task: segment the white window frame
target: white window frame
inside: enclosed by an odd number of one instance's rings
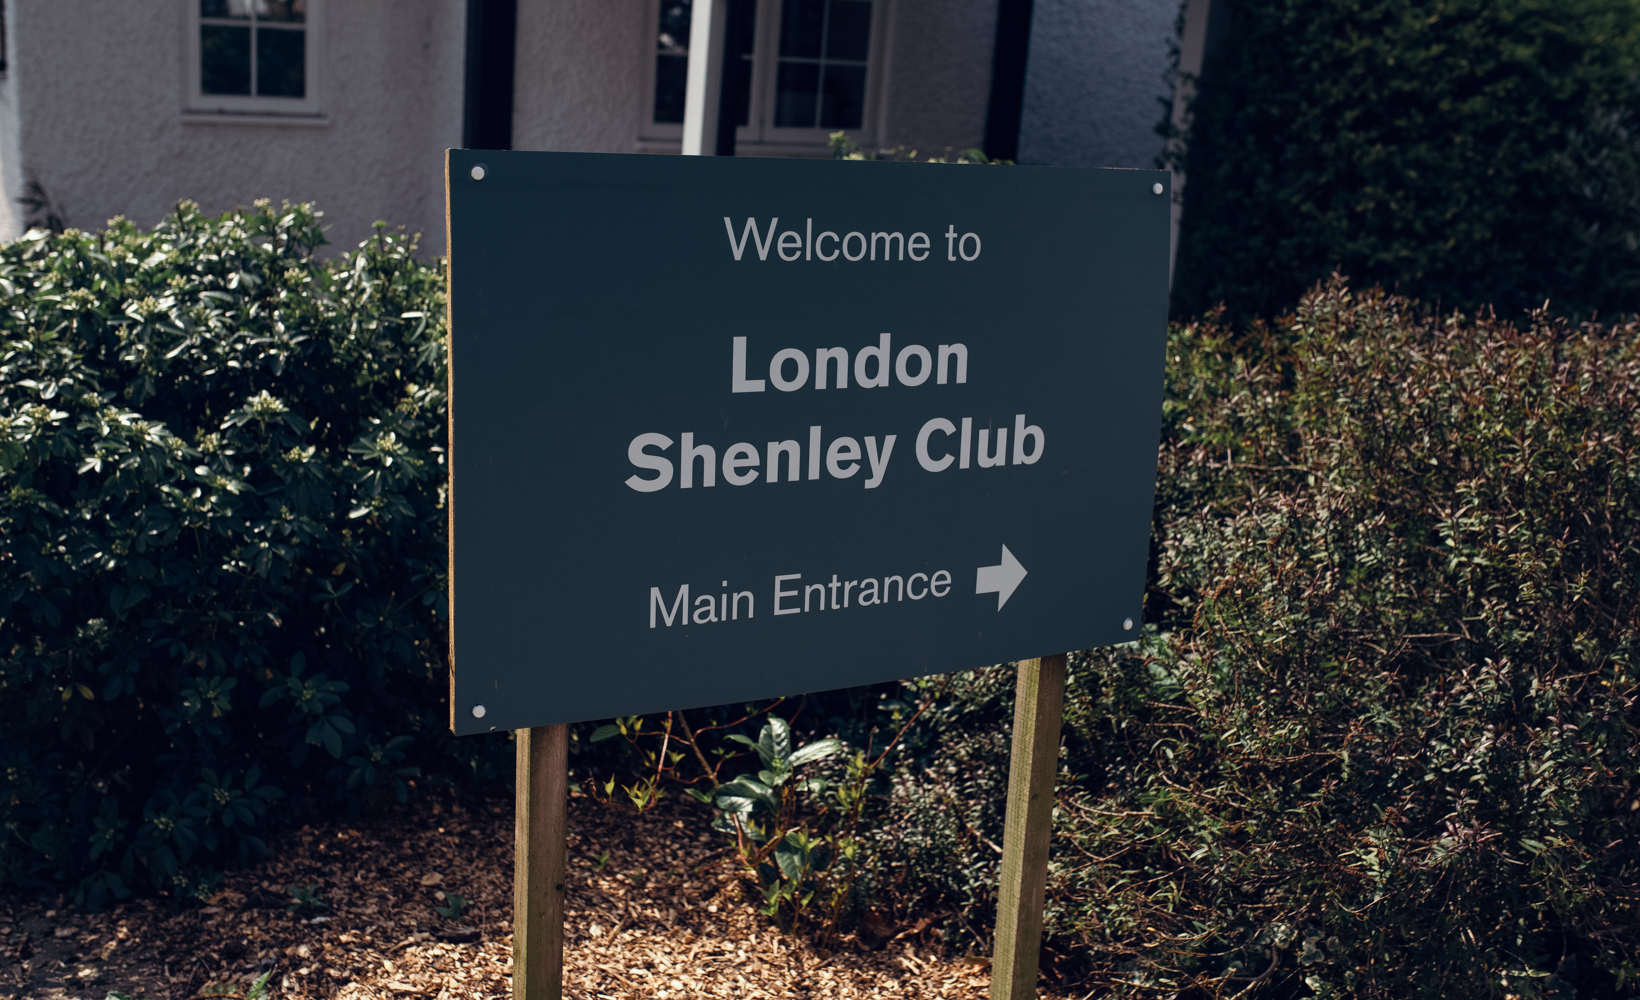
[[[775,127],[773,119],[778,71],[779,18],[783,0],[757,0],[748,124],[737,128],[736,155],[799,156],[829,155],[829,135],[836,129]],[[874,0],[861,127],[845,130],[850,138],[866,146],[878,145],[889,66],[891,0]],[[655,122],[653,118],[656,77],[656,34],[662,0],[649,0],[643,38],[643,99],[638,118],[638,150],[646,152],[678,152],[681,148],[682,124]]]
[[[185,11],[184,110],[191,116],[229,117],[241,120],[280,118],[313,120],[322,117],[322,74],[323,28],[326,0],[308,0],[303,29],[305,33],[304,98],[204,94],[201,89],[200,0],[183,0]]]

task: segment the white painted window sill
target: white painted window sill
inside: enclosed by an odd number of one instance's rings
[[[280,113],[188,111],[182,114],[181,119],[184,124],[203,125],[268,126],[293,127],[328,127],[331,122],[330,116],[321,114],[299,115]]]
[[[829,143],[765,143],[743,141],[737,142],[735,155],[743,157],[811,158],[828,158],[832,155]],[[677,154],[681,152],[681,140],[639,139],[635,145],[635,151],[640,153]]]

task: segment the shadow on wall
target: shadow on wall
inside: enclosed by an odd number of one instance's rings
[[[1034,0],[1017,159],[1021,164],[1087,167],[1153,168],[1164,144],[1156,132],[1158,100],[1170,106],[1173,86],[1171,75],[1179,30],[1180,4],[1158,0]]]
[[[30,177],[26,185],[24,194],[15,200],[28,211],[24,221],[24,230],[42,228],[61,234],[67,227],[67,217],[61,206],[57,205],[36,177]]]

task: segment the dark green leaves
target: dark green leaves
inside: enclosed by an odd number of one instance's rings
[[[1188,135],[1172,155],[1189,177],[1173,295],[1178,314],[1196,315],[1224,301],[1237,321],[1289,311],[1306,288],[1338,267],[1361,284],[1378,283],[1445,309],[1493,307],[1510,318],[1549,299],[1558,311],[1583,315],[1640,309],[1640,184],[1634,114],[1640,103],[1640,4],[1633,0],[1251,0],[1213,21],[1224,34],[1196,87]]]
[[[716,806],[724,812],[745,815],[750,814],[755,806],[761,806],[771,814],[777,814],[780,809],[780,801],[773,788],[749,776],[742,776],[719,787],[715,797]]]
[[[1145,628],[1134,644],[1072,654],[1047,891],[1048,954],[1073,956],[1084,976],[1076,995],[1130,997],[1304,995],[1367,998],[1629,994],[1640,969],[1640,929],[1634,925],[1640,830],[1640,324],[1574,327],[1537,312],[1519,320],[1430,314],[1413,303],[1332,280],[1311,291],[1288,319],[1246,335],[1213,316],[1171,331]],[[954,946],[993,920],[1012,719],[1013,669],[1003,667],[905,683],[895,714],[918,714],[905,739],[917,752],[871,800],[862,849],[874,874],[868,913],[933,914]],[[769,858],[769,879],[800,860],[790,848]]]
[[[468,902],[464,897],[451,893],[445,895],[445,905],[433,907],[434,911],[442,918],[448,921],[455,922],[460,920]]]
[[[318,884],[286,886],[292,901],[287,905],[287,913],[302,914],[318,912],[328,907],[328,903],[324,900]]]
[[[844,747],[841,741],[834,738],[825,738],[805,745],[789,757],[789,766],[793,768],[824,759],[828,758],[843,751]]]
[[[264,788],[294,791],[283,808],[348,807],[406,794],[420,767],[405,756],[412,727],[437,728],[424,713],[442,695],[443,479],[443,279],[439,265],[416,260],[410,241],[384,231],[357,250],[320,260],[319,217],[310,207],[261,205],[209,219],[187,203],[151,232],[120,221],[103,233],[35,234],[0,249],[0,603],[0,755],[36,747],[18,781],[66,791],[26,802],[0,794],[0,821],[18,833],[0,843],[0,878],[32,883],[79,879],[100,870],[191,899],[212,881],[209,869],[261,850],[249,828],[281,820]],[[434,736],[413,745],[442,759]],[[265,774],[250,787],[228,775]]]
[[[765,785],[777,787],[784,784],[791,776],[793,769],[804,764],[825,759],[841,751],[842,743],[832,737],[813,742],[792,753],[790,726],[782,719],[772,715],[760,731],[758,741],[741,735],[730,735],[730,739],[753,748],[764,766],[757,776]]]
[[[1625,806],[1640,775],[1634,751],[1640,604],[1640,326],[1572,327],[1535,312],[1517,325],[1491,317],[1430,316],[1413,303],[1332,280],[1308,294],[1290,319],[1239,343],[1211,319],[1175,331],[1169,346],[1169,400],[1154,532],[1156,576],[1146,601],[1152,631],[1138,647],[1079,657],[1080,694],[1067,696],[1071,770],[1101,775],[1061,797],[1060,844],[1088,867],[1062,870],[1058,899],[1078,899],[1064,926],[1116,963],[1137,950],[1148,973],[1177,990],[1240,969],[1300,974],[1317,994],[1416,996],[1431,968],[1451,968],[1444,995],[1485,995],[1500,979],[1545,978],[1574,950],[1605,971],[1589,992],[1616,994],[1640,952],[1640,937],[1613,930],[1632,903],[1633,852],[1611,847],[1640,840],[1640,819]],[[1181,925],[1202,936],[1200,947],[1148,947],[1137,941]],[[1116,920],[1132,921],[1134,937],[1104,932]]]

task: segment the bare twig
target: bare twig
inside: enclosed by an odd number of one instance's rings
[[[1227,976],[1226,979],[1232,981],[1245,981],[1249,984],[1231,998],[1231,1000],[1236,1000],[1268,980],[1279,965],[1280,951],[1273,944],[1270,948],[1271,963],[1265,971],[1256,977],[1249,978],[1247,977]]]
[[[700,747],[695,733],[689,725],[684,712],[678,710],[676,714],[690,747],[714,786],[717,784],[717,769],[708,761]]]

